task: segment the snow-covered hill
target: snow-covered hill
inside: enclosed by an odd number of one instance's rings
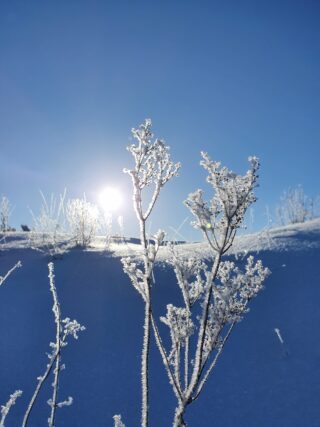
[[[253,252],[272,272],[265,285],[265,289],[251,305],[251,310],[236,328],[203,395],[187,410],[186,419],[191,427],[320,427],[320,347],[317,331],[320,320],[319,302],[320,298],[320,219],[306,223],[263,231],[250,236],[242,236],[237,239],[230,255],[242,263],[248,252]],[[67,369],[61,373],[60,397],[62,401],[70,395],[75,399],[72,407],[58,409],[57,426],[80,427],[112,426],[112,414],[121,413],[128,427],[139,426],[140,408],[140,361],[143,313],[142,302],[122,271],[120,257],[126,255],[139,256],[139,247],[134,241],[123,244],[113,243],[110,252],[104,250],[104,238],[98,238],[90,250],[71,249],[62,259],[55,262],[56,282],[63,316],[75,318],[87,328],[80,336],[78,342],[72,342],[65,348],[63,359]],[[54,341],[54,325],[48,281],[47,260],[41,253],[28,248],[27,233],[13,233],[0,243],[0,274],[8,270],[16,261],[21,260],[23,267],[14,273],[0,289],[0,403],[5,403],[10,393],[21,388],[24,393],[8,415],[6,427],[20,426],[24,411],[36,384],[36,379],[45,369],[50,341]],[[175,401],[158,354],[155,349],[152,354],[151,373],[151,427],[166,427],[171,425]],[[154,300],[156,316],[164,315],[166,303],[178,303],[179,294],[172,271],[162,262],[155,270]],[[30,426],[38,427],[46,425],[49,408],[45,401],[50,397],[50,384],[48,384],[31,418]],[[179,244],[179,249],[186,257],[190,254],[208,258],[210,253],[205,243]],[[158,255],[162,261],[169,255],[165,246]],[[279,329],[284,342],[283,346],[275,332],[275,328]]]

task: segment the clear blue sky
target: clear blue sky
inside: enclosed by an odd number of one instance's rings
[[[266,205],[273,209],[284,189],[301,183],[310,196],[319,194],[320,122],[320,3],[315,0],[222,1],[180,0],[137,1],[51,0],[25,1],[1,0],[0,9],[0,193],[8,196],[15,208],[12,217],[12,225],[31,224],[28,205],[36,212],[40,204],[39,189],[47,194],[62,192],[66,186],[70,197],[79,197],[85,192],[90,201],[95,202],[98,190],[107,185],[117,185],[128,197],[122,211],[127,232],[135,235],[134,216],[130,201],[130,181],[121,171],[132,162],[125,149],[130,137],[130,129],[149,117],[153,119],[155,135],[165,138],[171,149],[173,158],[182,162],[183,168],[179,177],[165,188],[152,222],[152,229],[176,227],[189,215],[182,203],[188,193],[201,186],[210,189],[204,182],[205,173],[198,167],[200,150],[205,150],[235,171],[245,172],[247,155],[258,155],[262,162],[259,201],[255,209],[256,227],[266,224],[264,210]],[[181,232],[187,237],[194,237],[186,225]]]

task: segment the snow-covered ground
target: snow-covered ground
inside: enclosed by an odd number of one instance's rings
[[[249,236],[239,236],[229,254],[241,263],[250,251],[271,269],[272,274],[266,282],[265,289],[251,305],[251,310],[235,330],[204,393],[187,411],[186,419],[191,427],[320,427],[320,347],[317,331],[320,320],[318,302],[320,298],[320,219],[305,223],[265,230]],[[76,342],[72,342],[65,348],[63,359],[67,369],[61,373],[60,400],[73,396],[75,402],[71,407],[58,409],[57,426],[79,427],[112,426],[112,414],[121,413],[128,427],[139,425],[140,411],[140,361],[143,313],[142,303],[123,272],[119,257],[131,255],[139,258],[140,248],[134,240],[123,243],[112,243],[109,251],[105,249],[105,238],[99,237],[89,250],[71,249],[59,260],[55,261],[56,281],[63,316],[75,318],[87,328]],[[20,426],[23,414],[36,384],[36,379],[44,370],[48,360],[45,353],[49,351],[49,342],[54,340],[54,322],[51,306],[46,258],[39,252],[29,248],[28,233],[12,233],[0,242],[0,275],[21,259],[23,267],[15,272],[0,289],[0,403],[4,404],[13,390],[20,389],[24,392],[8,416],[6,426]],[[171,425],[175,401],[158,353],[154,349],[151,361],[151,427],[166,427]],[[156,316],[164,315],[166,303],[178,303],[179,294],[172,270],[161,261],[155,271],[154,299]],[[50,395],[49,381],[31,419],[30,427],[45,426],[50,407],[45,403]],[[210,251],[205,243],[179,244],[178,249],[183,255],[210,258]],[[169,256],[167,247],[161,247],[158,260],[163,261]],[[276,329],[280,331],[284,344],[280,342]],[[165,325],[160,330],[166,332]]]
[[[269,250],[278,252],[292,250],[307,250],[315,248],[320,248],[320,219],[319,218],[303,223],[295,224],[274,228],[266,228],[253,234],[243,234],[236,238],[228,253],[230,255],[240,254],[244,255],[249,252],[258,252]],[[91,252],[108,252],[110,256],[116,257],[131,256],[139,258],[141,251],[138,238],[125,239],[115,238],[107,245],[105,236],[96,236],[86,251]],[[0,247],[3,250],[16,249],[28,249],[30,246],[29,232],[13,232],[0,235]],[[212,253],[206,241],[201,242],[187,243],[179,243],[179,253],[183,256],[197,256],[200,258],[210,258]],[[170,255],[167,246],[161,247],[157,257],[158,261],[165,261]]]

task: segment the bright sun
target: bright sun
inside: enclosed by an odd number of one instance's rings
[[[99,197],[99,203],[103,209],[106,213],[110,213],[115,211],[118,210],[122,203],[122,196],[119,190],[113,187],[107,187],[100,192]]]

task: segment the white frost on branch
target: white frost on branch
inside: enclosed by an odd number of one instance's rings
[[[248,303],[263,287],[263,282],[270,273],[268,268],[264,268],[260,260],[254,263],[254,259],[251,255],[247,261],[244,273],[234,263],[229,261],[221,262],[219,268],[213,290],[213,301],[209,306],[209,311],[207,324],[205,332],[203,359],[202,364],[204,365],[213,350],[218,348],[223,339],[221,335],[226,325],[239,322],[248,310]]]
[[[5,427],[5,424],[4,424],[6,416],[7,416],[11,408],[16,402],[17,398],[21,396],[22,395],[22,391],[21,390],[17,390],[12,394],[11,394],[9,399],[5,405],[1,406],[0,414],[1,413],[0,427]]]
[[[153,140],[150,120],[146,120],[139,128],[131,130],[137,143],[127,147],[134,159],[134,168],[125,170],[131,177],[133,185],[133,202],[140,229],[143,262],[139,265],[131,258],[122,258],[123,267],[133,285],[145,302],[145,316],[142,358],[142,427],[148,427],[148,366],[150,335],[150,323],[154,331],[156,342],[177,400],[173,427],[185,426],[184,415],[186,407],[198,398],[224,347],[235,325],[248,310],[247,304],[260,290],[269,271],[263,267],[261,261],[256,262],[250,256],[243,272],[232,261],[223,261],[222,257],[232,245],[238,228],[242,225],[246,210],[256,199],[253,190],[257,185],[259,162],[256,157],[249,157],[251,167],[244,176],[236,174],[217,162],[212,161],[206,153],[201,153],[202,157],[201,165],[208,171],[207,182],[213,187],[214,195],[210,201],[205,201],[202,189],[191,193],[185,203],[195,218],[194,226],[203,232],[211,248],[213,262],[211,266],[196,258],[182,259],[172,246],[169,263],[173,266],[184,304],[181,308],[168,303],[166,315],[160,318],[170,329],[171,345],[170,353],[166,351],[158,328],[152,313],[151,287],[153,282],[153,270],[159,248],[164,242],[164,233],[160,232],[155,238],[154,242],[150,242],[146,234],[146,222],[158,198],[161,187],[172,177],[178,174],[180,163],[172,163],[169,156],[169,150],[162,140]],[[153,189],[151,198],[144,209],[143,190],[152,185]]]
[[[145,301],[146,301],[145,289],[144,274],[141,269],[138,268],[136,263],[132,261],[130,257],[125,257],[127,258],[122,258],[121,260],[123,267],[123,271],[127,274],[130,279],[132,284]]]
[[[146,119],[144,123],[140,125],[137,129],[132,128],[132,134],[138,143],[127,146],[127,150],[132,154],[135,164],[134,169],[124,169],[124,172],[130,174],[133,184],[134,193],[133,195],[134,205],[137,215],[140,220],[146,220],[150,214],[157,199],[161,188],[173,177],[178,175],[181,164],[172,162],[170,157],[169,148],[162,139],[155,139],[153,142],[152,123],[150,119]],[[146,187],[154,184],[155,188],[146,212],[142,212],[142,204],[141,191]]]
[[[21,261],[18,261],[4,276],[0,276],[0,286],[3,285],[3,284],[6,280],[12,273],[13,272],[18,268],[22,267],[22,265]]]
[[[193,305],[202,295],[205,289],[204,278],[207,272],[207,265],[199,259],[191,257],[189,258],[184,258],[180,257],[176,250],[174,245],[170,245],[170,258],[167,260],[168,264],[172,265],[176,276],[177,281],[181,291],[186,307],[190,310]]]
[[[76,319],[72,320],[68,317],[62,320],[63,328],[63,333],[62,335],[66,337],[69,335],[72,335],[74,339],[78,339],[78,333],[85,330],[86,328],[80,324]]]
[[[141,427],[148,427],[148,410],[149,404],[148,400],[149,388],[149,359],[150,333],[151,323],[155,320],[152,318],[151,299],[151,287],[153,280],[153,269],[159,247],[163,242],[165,234],[161,230],[156,234],[154,243],[150,242],[147,236],[146,229],[146,222],[151,213],[163,186],[172,178],[177,175],[180,168],[180,163],[172,163],[170,156],[169,147],[165,145],[164,141],[159,139],[154,139],[151,127],[151,120],[148,119],[136,129],[132,129],[132,134],[136,142],[127,148],[133,157],[134,161],[134,168],[123,170],[130,175],[133,187],[133,202],[134,208],[139,225],[140,233],[141,247],[143,254],[143,264],[140,269],[133,260],[129,258],[122,259],[123,267],[125,272],[129,277],[134,287],[142,297],[145,303],[144,312],[145,314],[143,327],[144,331],[141,364],[142,396],[142,406]],[[143,198],[143,190],[147,187],[151,187],[151,197],[147,203]]]
[[[71,406],[73,403],[73,398],[70,396],[65,400],[56,404],[57,407],[61,408],[67,406]],[[49,399],[47,402],[47,403],[51,408],[53,407],[53,403],[52,399]]]
[[[203,190],[199,189],[189,195],[185,203],[196,219],[193,224],[195,228],[201,229],[204,233],[211,247],[218,252],[223,248],[225,253],[231,246],[237,230],[243,222],[245,213],[247,209],[256,199],[253,191],[257,184],[258,174],[257,174],[260,164],[257,157],[249,157],[251,167],[244,176],[238,175],[226,168],[221,166],[220,162],[216,162],[211,160],[207,153],[201,152],[203,160],[199,163],[210,173],[207,178],[207,182],[212,186],[215,193],[212,199],[208,202],[203,199]],[[227,236],[223,235],[228,231]]]
[[[200,189],[189,195],[185,203],[195,218],[193,225],[204,233],[211,249],[213,262],[211,267],[199,259],[180,257],[175,247],[171,248],[169,263],[173,266],[184,303],[184,307],[167,306],[167,315],[160,319],[169,327],[172,345],[169,357],[162,348],[163,361],[169,376],[169,380],[177,397],[177,404],[173,427],[185,427],[184,414],[186,407],[199,397],[210,374],[213,370],[234,327],[248,310],[248,302],[262,289],[264,281],[270,271],[262,266],[261,261],[255,261],[250,255],[243,271],[233,261],[223,261],[222,257],[232,245],[238,228],[242,225],[246,210],[256,199],[253,191],[257,184],[259,162],[256,157],[248,158],[252,166],[244,176],[235,174],[218,162],[212,161],[206,153],[202,153],[201,165],[209,172],[207,182],[213,187],[214,195],[210,201],[205,201],[203,190]],[[173,372],[168,369],[167,358],[174,367]],[[196,342],[196,348],[192,348],[192,342]],[[197,336],[190,340],[191,333]],[[156,339],[161,343],[161,338]]]
[[[62,320],[60,306],[55,282],[54,265],[52,262],[48,264],[50,289],[53,300],[52,312],[53,310],[56,327],[56,337],[55,342],[50,342],[51,353],[47,353],[49,361],[43,374],[37,377],[37,383],[36,387],[23,418],[22,427],[26,427],[28,423],[32,409],[33,409],[40,392],[45,382],[49,377],[51,373],[53,373],[52,392],[52,397],[47,402],[51,409],[48,421],[49,427],[54,427],[55,423],[56,408],[60,408],[66,406],[70,406],[74,400],[70,397],[62,402],[58,402],[59,375],[61,371],[65,369],[65,365],[61,363],[61,353],[63,348],[68,344],[67,339],[68,336],[72,336],[74,339],[78,339],[78,333],[86,329],[85,327],[79,324],[76,320],[72,320],[68,317]]]
[[[122,421],[121,419],[121,415],[115,415],[113,416],[114,422],[114,427],[125,427],[125,425]]]
[[[167,305],[167,312],[165,317],[161,317],[160,320],[169,327],[173,344],[177,344],[180,343],[184,345],[185,340],[192,335],[194,330],[194,326],[193,322],[191,318],[191,313],[185,308],[180,307],[176,307],[171,304]]]
[[[162,186],[174,176],[176,176],[178,171],[181,167],[180,163],[173,163],[170,158],[169,147],[165,145],[164,140],[158,139],[153,140],[153,134],[151,129],[152,123],[150,119],[146,119],[144,123],[140,125],[137,129],[132,129],[133,137],[137,140],[137,144],[133,144],[127,147],[128,151],[133,155],[135,162],[135,170],[129,170],[125,169],[125,172],[135,176],[135,177],[139,182],[139,188],[141,189],[153,183]]]

